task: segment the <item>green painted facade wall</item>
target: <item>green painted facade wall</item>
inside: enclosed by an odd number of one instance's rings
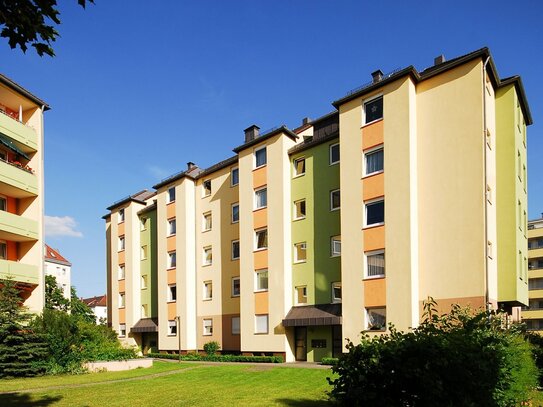
[[[498,302],[518,302],[528,305],[527,229],[527,220],[524,213],[528,213],[527,204],[527,178],[526,135],[526,126],[521,109],[518,103],[518,97],[514,84],[497,90],[496,95],[496,147],[497,189],[495,196],[497,207],[498,270]],[[516,235],[516,240],[510,237]],[[518,158],[520,152],[520,164]],[[518,204],[520,200],[520,212]]]
[[[147,288],[141,288],[141,305],[147,304],[148,317],[158,318],[157,265],[157,238],[157,216],[156,209],[140,215],[140,219],[145,217],[147,220],[145,229],[140,231],[140,241],[142,246],[147,245],[147,257],[145,260],[141,260],[141,276],[147,276]]]

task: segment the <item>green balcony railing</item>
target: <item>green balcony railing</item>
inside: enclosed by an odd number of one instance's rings
[[[5,232],[16,235],[22,237],[22,239],[13,239],[22,241],[29,240],[38,240],[38,222],[24,217],[20,216],[4,211],[0,211],[0,232]]]
[[[11,277],[15,281],[27,283],[32,284],[39,284],[40,279],[39,276],[39,270],[37,266],[14,261],[2,260],[0,258],[0,278],[6,278]]]
[[[16,120],[5,114],[0,113],[0,132],[8,136],[17,142],[25,146],[24,150],[36,152],[38,148],[38,139],[36,131],[32,128]]]
[[[34,196],[38,195],[38,180],[37,176],[28,171],[6,162],[0,159],[0,182],[10,185],[20,190],[20,194],[9,194],[12,195],[29,196],[34,195]]]

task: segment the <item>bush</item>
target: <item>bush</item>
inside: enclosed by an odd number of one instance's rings
[[[338,358],[328,358],[326,357],[321,359],[321,364],[324,365],[328,365],[333,366],[337,364],[339,360]]]
[[[204,344],[203,348],[207,355],[211,356],[216,354],[219,349],[220,351],[220,344],[216,341],[211,341]]]
[[[201,361],[224,362],[241,362],[264,363],[283,363],[283,358],[280,356],[253,356],[231,355],[203,355],[195,353],[190,353],[185,355],[181,355],[181,361]],[[152,353],[148,353],[147,356],[153,358],[178,360],[180,355],[174,354]]]
[[[328,379],[332,386],[331,397],[341,404],[349,405],[432,406],[510,406],[526,400],[537,383],[537,371],[531,354],[532,348],[517,330],[502,328],[500,314],[482,312],[474,314],[455,305],[450,314],[438,316],[435,311],[435,303],[431,300],[425,306],[424,320],[419,327],[408,333],[397,332],[391,325],[389,334],[371,337],[364,335],[360,344],[356,345],[349,341],[347,347],[348,353],[342,356],[332,370],[340,376],[335,380]]]

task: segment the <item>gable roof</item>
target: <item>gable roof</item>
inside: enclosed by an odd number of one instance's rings
[[[50,247],[49,245],[45,244],[45,260],[50,262],[62,264],[69,266],[71,266],[71,264],[66,258],[61,255],[59,251]]]
[[[82,300],[85,304],[92,308],[97,306],[101,306],[106,307],[107,305],[107,295],[103,295],[101,296],[97,296],[89,298],[83,299]]]

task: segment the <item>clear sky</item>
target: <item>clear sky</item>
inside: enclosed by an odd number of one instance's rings
[[[73,263],[72,281],[81,296],[105,294],[105,229],[102,217],[112,202],[153,185],[170,174],[183,170],[189,160],[204,168],[234,154],[230,150],[243,142],[243,129],[254,123],[265,129],[278,125],[298,126],[304,116],[315,118],[334,110],[330,102],[371,79],[370,73],[380,68],[384,73],[413,64],[419,71],[433,64],[433,58],[443,53],[448,60],[488,45],[501,77],[521,74],[535,124],[528,128],[529,216],[535,219],[543,210],[543,80],[543,1],[388,1],[254,0],[250,1],[98,0],[83,11],[74,0],[60,0],[61,37],[55,44],[56,58],[48,58],[9,49],[5,40],[0,38],[0,71],[49,103],[52,108],[45,116],[45,213],[49,217],[47,241]]]

